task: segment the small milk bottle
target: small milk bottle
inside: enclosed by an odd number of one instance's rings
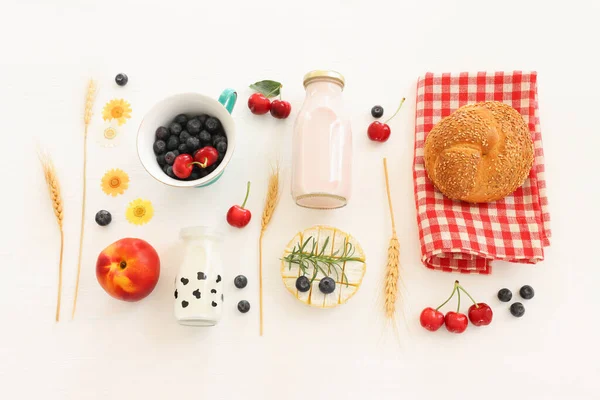
[[[352,136],[349,118],[345,113],[342,96],[345,80],[341,74],[335,71],[317,70],[305,74],[304,85],[306,92],[304,103],[297,117],[293,131],[292,174],[291,190],[294,200],[300,206],[318,209],[332,209],[346,206],[351,194],[352,166]]]
[[[175,280],[174,297],[174,312],[176,320],[182,325],[201,326],[211,326],[217,324],[221,317],[223,306],[223,286],[222,265],[219,246],[222,239],[220,234],[208,227],[197,226],[181,229],[180,236],[184,242],[184,258]]]

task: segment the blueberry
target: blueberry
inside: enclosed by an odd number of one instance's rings
[[[184,143],[183,143],[178,146],[178,151],[182,154],[190,154],[190,150],[189,152],[187,145]]]
[[[184,143],[192,136],[188,131],[184,130],[184,132],[183,130],[179,136],[180,143]]]
[[[167,165],[173,165],[174,161],[177,156],[173,151],[169,151],[171,152],[168,152],[164,155],[165,161]]]
[[[203,146],[204,145],[205,146],[211,143],[211,135],[208,131],[204,130],[202,130],[199,134],[198,138],[199,138]]]
[[[500,290],[497,295],[499,300],[503,302],[509,302],[512,298],[512,293],[509,289],[505,288],[504,288]]]
[[[190,137],[186,142],[186,144],[190,152],[194,152],[195,150],[199,149],[200,145],[200,139],[196,137]]]
[[[188,121],[188,117],[184,114],[178,114],[173,121],[174,122],[180,124],[182,127],[186,125]]]
[[[169,130],[172,135],[179,135],[182,131],[183,129],[181,125],[175,122],[169,125]]]
[[[207,175],[213,172],[218,166],[217,164],[214,164],[204,169],[207,173]]]
[[[212,135],[212,146],[216,148],[217,143],[221,141],[227,141],[226,137],[221,135]]]
[[[227,142],[225,141],[219,141],[216,145],[216,150],[217,150],[219,154],[225,154],[227,149]]]
[[[336,286],[335,282],[332,278],[328,277],[322,279],[319,283],[319,288],[321,292],[325,294],[329,294],[333,292],[335,290],[335,286]]]
[[[297,278],[295,285],[296,289],[300,292],[306,292],[310,290],[310,288],[311,284],[309,279],[305,276],[301,276]]]
[[[160,166],[162,167],[166,165],[165,155],[162,155],[162,154],[158,156],[157,155],[156,159],[159,165]]]
[[[154,144],[153,147],[154,153],[157,155],[165,154],[167,146],[165,142],[161,140],[157,140]]]
[[[525,308],[522,303],[518,302],[514,302],[510,307],[510,311],[513,316],[517,317],[521,317],[523,316],[525,312]]]
[[[200,121],[203,126],[205,125],[205,123],[209,117],[209,116],[205,114],[201,114],[196,117],[196,119]]]
[[[219,130],[221,125],[219,120],[213,117],[209,117],[204,124],[206,129],[211,133],[215,133]]]
[[[202,178],[203,178],[209,174],[210,173],[206,170],[208,169],[200,169],[198,172],[198,173],[201,179]]]
[[[236,287],[237,288],[241,289],[246,287],[247,285],[247,278],[243,275],[239,275],[234,278],[234,284]]]
[[[161,140],[166,141],[170,135],[170,133],[168,129],[166,127],[162,126],[158,128],[157,129],[155,133],[156,137],[157,140]]]
[[[534,296],[534,289],[529,285],[525,285],[520,289],[519,293],[522,298],[528,300],[533,298]]]
[[[178,136],[174,135],[173,135],[171,136],[170,136],[167,142],[167,148],[169,151],[177,149],[180,143]]]
[[[126,74],[120,73],[118,74],[117,74],[115,78],[115,82],[120,86],[125,86],[128,82],[128,78]]]
[[[170,165],[165,164],[162,168],[163,172],[166,174],[167,174],[169,166]]]
[[[201,122],[197,119],[196,120],[195,118],[188,121],[186,127],[187,131],[188,131],[193,134],[195,134],[199,133],[202,127],[202,126]]]
[[[383,116],[384,110],[380,105],[375,105],[371,110],[371,115],[375,118],[380,118]]]
[[[219,164],[223,161],[224,157],[224,153],[220,153],[222,154],[218,154],[217,162],[217,166]]]
[[[250,309],[250,304],[249,302],[245,300],[241,300],[238,304],[237,306],[238,310],[242,313],[247,313]]]
[[[111,223],[112,219],[111,213],[105,210],[101,210],[96,213],[95,220],[98,225],[102,226],[106,226]]]
[[[195,171],[190,174],[190,176],[185,180],[191,181],[196,180],[200,178],[200,176],[198,172]]]
[[[175,156],[176,157],[180,155],[180,152],[177,150],[173,150],[172,152]]]
[[[167,167],[167,171],[166,172],[169,177],[176,179],[178,179],[176,175],[174,174],[172,166],[168,166],[170,167]]]

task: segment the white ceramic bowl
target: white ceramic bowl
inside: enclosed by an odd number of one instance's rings
[[[217,181],[228,164],[234,152],[236,141],[236,131],[234,121],[230,114],[237,98],[236,92],[231,89],[226,89],[221,95],[218,101],[210,97],[197,93],[186,93],[174,95],[161,100],[150,109],[144,117],[139,127],[137,137],[137,150],[140,161],[148,173],[157,180],[167,185],[175,187],[200,187],[207,186]],[[156,129],[161,126],[168,126],[176,116],[183,113],[190,115],[207,114],[219,119],[227,136],[228,146],[223,160],[213,172],[203,178],[192,181],[181,181],[169,177],[158,164],[153,149]]]

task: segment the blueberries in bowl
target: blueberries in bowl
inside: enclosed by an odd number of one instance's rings
[[[179,114],[164,126],[157,127],[153,147],[157,162],[166,175],[174,179],[188,181],[204,178],[215,170],[223,160],[228,147],[227,136],[219,119],[210,115],[205,114],[197,115]],[[195,166],[191,175],[185,179],[178,178],[173,172],[172,167],[176,157],[181,154],[187,154],[193,156],[205,147],[214,147],[218,155],[215,161],[203,168]]]

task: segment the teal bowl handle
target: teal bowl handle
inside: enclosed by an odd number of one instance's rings
[[[218,100],[226,109],[231,115],[237,99],[237,93],[235,90],[231,89],[225,89],[221,94]]]

